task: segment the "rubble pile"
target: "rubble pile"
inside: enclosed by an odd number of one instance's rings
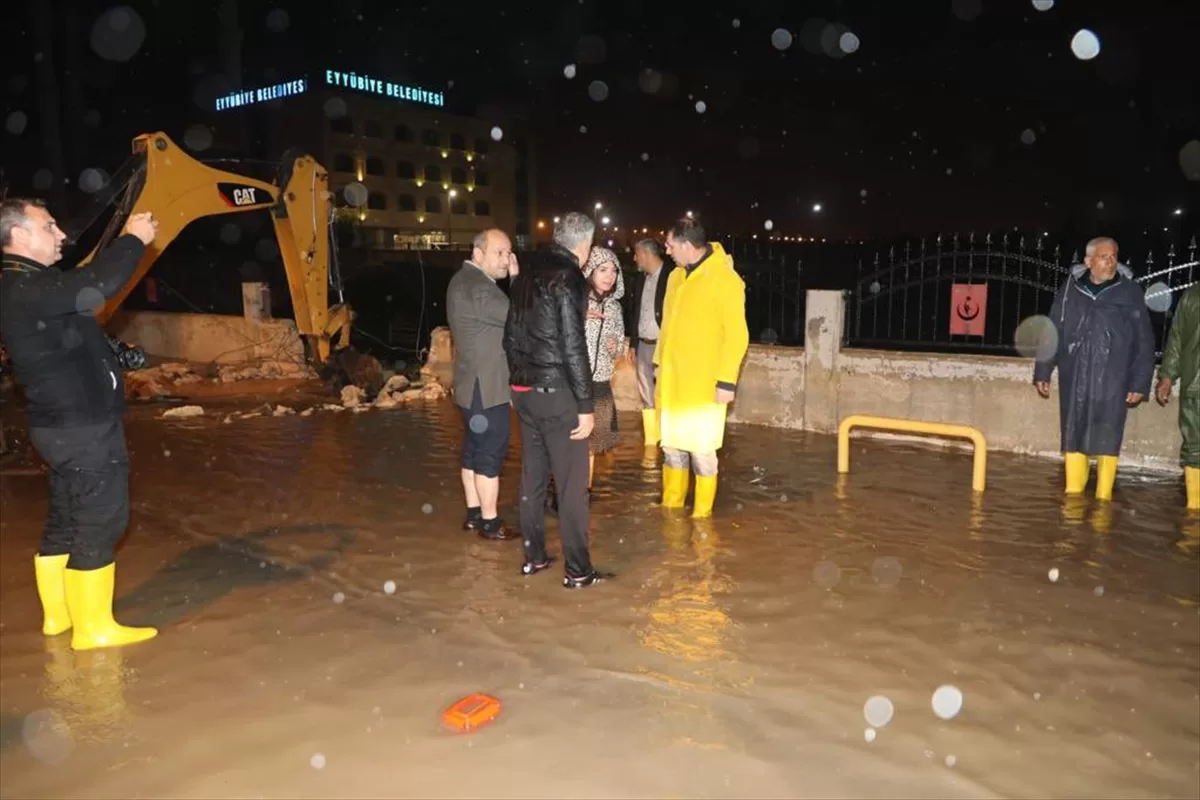
[[[127,394],[138,399],[152,399],[159,396],[171,395],[176,387],[208,381],[215,383],[231,383],[249,380],[300,380],[316,378],[316,374],[306,365],[288,360],[267,360],[256,364],[220,365],[214,367],[209,375],[202,374],[188,364],[173,362],[149,368],[126,372],[125,381]]]

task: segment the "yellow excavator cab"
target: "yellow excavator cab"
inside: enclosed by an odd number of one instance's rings
[[[106,322],[163,252],[188,224],[203,217],[263,210],[269,211],[286,273],[297,329],[308,345],[309,356],[318,367],[328,362],[332,351],[347,347],[354,312],[345,303],[329,304],[332,202],[327,171],[310,156],[303,155],[282,163],[276,185],[208,166],[187,154],[163,131],[136,136],[133,141],[133,171],[109,226],[94,249],[80,264],[82,268],[117,235],[131,215],[151,211],[159,223],[158,233],[129,282],[112,297],[98,316]]]

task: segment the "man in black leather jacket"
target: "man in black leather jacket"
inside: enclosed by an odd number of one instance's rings
[[[521,423],[522,457],[520,524],[526,554],[522,574],[532,575],[553,564],[545,549],[545,499],[548,480],[552,472],[558,493],[560,529],[566,563],[564,585],[569,588],[589,587],[604,577],[593,568],[589,556],[588,442],[594,423],[591,373],[584,330],[587,287],[581,268],[590,254],[595,228],[592,219],[574,212],[564,215],[554,229],[554,243],[533,253],[512,285],[504,339],[515,408]]]
[[[39,551],[34,561],[36,582],[43,609],[43,633],[52,636],[72,630],[72,648],[79,650],[130,644],[154,637],[156,629],[123,627],[113,620],[112,609],[115,575],[114,550],[128,523],[128,462],[122,418],[126,407],[121,370],[131,357],[118,351],[96,318],[96,312],[132,278],[147,247],[154,241],[158,224],[148,212],[131,216],[123,236],[119,236],[84,268],[61,270],[54,266],[61,258],[64,234],[40,200],[9,199],[0,204],[0,244],[4,250],[0,278],[0,333],[10,354],[17,382],[26,396],[30,441],[49,467],[50,508]]]

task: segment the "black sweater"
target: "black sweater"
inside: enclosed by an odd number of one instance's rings
[[[4,254],[0,283],[0,336],[12,360],[15,378],[25,392],[30,427],[73,427],[110,421],[123,415],[125,409],[124,388],[120,366],[102,328],[94,314],[131,279],[144,253],[144,244],[131,234],[119,237],[84,268],[63,271],[13,254]]]

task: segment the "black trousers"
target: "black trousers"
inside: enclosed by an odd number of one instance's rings
[[[49,512],[39,553],[46,556],[69,554],[68,568],[78,570],[92,570],[104,567],[113,562],[115,546],[126,530],[129,518],[128,481],[129,466],[122,421],[116,420],[102,424],[64,428],[30,428],[30,441],[49,468]]]
[[[553,473],[559,504],[558,515],[567,576],[586,577],[592,570],[589,552],[588,440],[571,440],[568,434],[578,425],[578,405],[570,391],[561,390],[551,393],[533,391],[513,392],[514,405],[521,423],[522,455],[520,522],[527,562],[544,562],[547,557],[545,546],[545,500],[548,480]]]

